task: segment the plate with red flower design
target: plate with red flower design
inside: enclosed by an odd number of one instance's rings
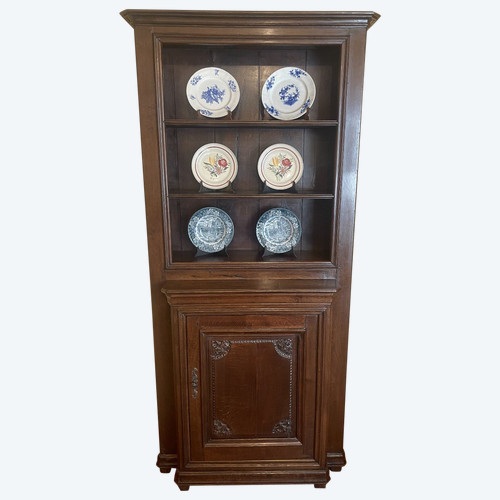
[[[261,155],[258,162],[258,170],[259,176],[264,183],[272,189],[279,190],[284,190],[289,188],[299,181],[303,173],[303,160],[299,152],[291,146],[286,144],[274,144],[266,149]]]
[[[235,155],[229,148],[222,144],[216,143],[209,143],[199,148],[192,157],[192,172],[197,181],[206,188],[216,190],[224,188],[234,181],[238,171],[238,163]]]

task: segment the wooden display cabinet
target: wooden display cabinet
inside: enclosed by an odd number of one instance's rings
[[[366,31],[380,17],[372,12],[278,12],[162,11],[126,10],[121,15],[134,27],[135,33],[154,332],[160,442],[157,466],[165,473],[176,467],[175,481],[181,489],[203,484],[310,483],[323,488],[329,480],[329,470],[338,471],[346,464],[343,446],[344,401],[356,185]],[[262,86],[271,73],[286,65],[305,69],[315,81],[317,94],[308,115],[292,121],[282,121],[269,117],[260,100]],[[230,72],[240,84],[240,102],[229,118],[213,119],[199,116],[186,99],[186,85],[193,72],[212,65]],[[234,222],[236,232],[225,257],[198,257],[187,233],[188,221],[195,211],[208,205],[224,209]],[[191,170],[191,157],[200,146],[213,142],[222,143],[235,152],[240,167],[231,192],[201,192]],[[294,192],[264,192],[256,168],[260,153],[274,143],[287,143],[297,149],[304,159],[304,173]],[[260,214],[273,207],[286,207],[296,214],[304,230],[293,257],[264,256],[254,231]]]

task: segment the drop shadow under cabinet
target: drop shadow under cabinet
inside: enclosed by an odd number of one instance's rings
[[[182,491],[193,485],[308,483],[325,488],[332,471],[340,471],[346,463],[343,442],[346,367],[354,221],[366,31],[380,16],[372,12],[253,12],[128,10],[121,13],[135,31],[154,336],[160,449],[157,465],[164,474],[176,468],[175,481]],[[314,81],[317,97],[308,112],[296,120],[282,121],[271,117],[261,103],[261,90],[269,75],[287,66],[304,69]],[[202,116],[189,104],[185,86],[194,73],[205,67],[220,68],[230,73],[239,84],[240,102],[227,117],[215,119]],[[186,231],[192,215],[206,206],[224,210],[234,223],[234,238],[222,255],[199,256]],[[238,157],[238,173],[228,190],[211,192],[201,188],[190,169],[193,155],[202,145],[221,143]],[[265,189],[256,168],[261,153],[274,143],[292,146],[303,159],[303,175],[290,191]],[[292,211],[302,228],[301,238],[291,253],[281,255],[265,255],[256,235],[256,224],[263,212],[279,207]]]

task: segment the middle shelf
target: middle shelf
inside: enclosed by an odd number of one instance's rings
[[[228,192],[219,192],[216,191],[212,192],[172,192],[168,194],[168,197],[172,199],[196,199],[200,200],[227,199],[271,199],[275,198],[282,199],[333,199],[335,195],[328,193],[285,193],[277,191],[270,193],[240,192],[236,192],[232,193]]]

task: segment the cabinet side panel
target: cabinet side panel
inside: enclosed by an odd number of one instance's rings
[[[330,380],[328,448],[327,446],[328,466],[339,469],[345,462],[343,447],[343,432],[347,351],[353,243],[360,128],[366,35],[366,29],[352,29],[344,54],[344,77],[340,109],[339,170],[337,192],[337,223],[336,256],[339,272],[339,292],[335,297],[333,312],[333,325],[332,332],[333,340],[332,359],[333,375]]]
[[[164,283],[163,269],[165,261],[163,235],[163,212],[161,191],[162,187],[161,177],[159,143],[157,105],[155,82],[155,58],[153,37],[150,29],[138,26],[135,30],[135,37],[140,117],[143,166],[150,272],[156,373],[158,413],[159,417],[160,455],[174,455],[177,451],[175,435],[175,419],[172,374],[172,351],[169,309],[161,292],[161,288]]]

